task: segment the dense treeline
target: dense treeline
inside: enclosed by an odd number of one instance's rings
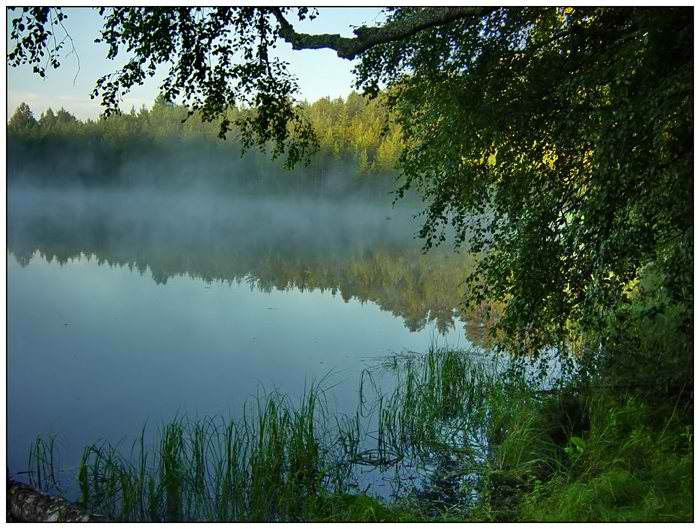
[[[187,119],[188,110],[159,96],[150,110],[145,107],[108,118],[82,121],[63,108],[57,111],[49,108],[36,120],[29,106],[22,102],[8,123],[8,156],[10,181],[62,187],[68,185],[130,187],[136,185],[176,187],[195,185],[220,190],[280,192],[295,191],[329,196],[360,190],[387,193],[394,188],[396,176],[395,165],[400,151],[400,131],[395,127],[387,125],[386,110],[380,101],[367,99],[353,91],[346,99],[323,98],[311,104],[302,104],[304,115],[312,125],[318,137],[319,148],[309,165],[289,171],[284,169],[282,160],[273,158],[270,153],[254,149],[244,153],[236,130],[224,140],[218,138],[219,124],[203,121],[197,113]],[[249,110],[231,108],[229,117],[233,123]]]

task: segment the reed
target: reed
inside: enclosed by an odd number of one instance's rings
[[[49,490],[61,491],[60,481],[57,475],[58,469],[58,453],[57,436],[52,434],[46,437],[39,435],[32,444],[30,448],[28,465],[29,471],[30,484],[40,489]]]
[[[128,452],[106,442],[89,445],[83,452],[77,475],[82,505],[122,521],[318,521],[496,520],[539,519],[545,515],[539,505],[549,505],[578,519],[596,519],[576,498],[590,501],[608,485],[632,491],[646,491],[646,502],[662,502],[661,512],[680,511],[673,498],[689,499],[687,486],[674,497],[649,492],[649,485],[631,464],[636,457],[656,457],[657,480],[670,477],[673,471],[692,472],[692,456],[665,457],[677,441],[677,421],[654,439],[661,451],[653,452],[647,427],[633,422],[645,414],[637,401],[619,404],[578,396],[572,402],[589,420],[588,429],[576,430],[566,413],[566,391],[539,391],[524,373],[468,352],[434,348],[423,355],[400,355],[361,374],[357,411],[342,416],[329,410],[323,384],[310,385],[297,402],[277,392],[261,393],[245,405],[241,418],[207,417],[195,420],[180,416],[150,432],[146,424]],[[43,486],[58,484],[55,437],[37,439],[29,455],[33,481]],[[359,473],[370,468],[384,479],[392,479],[402,493],[390,505],[359,490]],[[613,517],[609,510],[596,512],[601,519],[630,519]],[[393,376],[390,385],[378,383],[379,376]],[[621,424],[637,436],[626,440]],[[623,469],[615,462],[627,461]]]

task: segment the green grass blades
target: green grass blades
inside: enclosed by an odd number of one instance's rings
[[[680,521],[692,520],[692,422],[680,406],[648,402],[634,394],[617,395],[608,390],[576,384],[545,390],[505,364],[468,352],[433,348],[423,355],[402,354],[361,375],[358,410],[346,416],[329,412],[324,388],[317,384],[306,389],[297,401],[278,393],[262,393],[245,405],[242,417],[177,418],[151,432],[145,427],[128,452],[104,442],[86,447],[76,474],[83,506],[122,521]],[[32,482],[43,487],[58,484],[55,439],[42,437],[31,447],[30,464]],[[390,504],[360,488],[360,477],[367,471],[396,488]]]

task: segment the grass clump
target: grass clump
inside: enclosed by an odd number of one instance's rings
[[[687,417],[683,417],[678,408],[645,402],[637,395],[630,393],[622,397],[603,393],[593,396],[586,404],[591,418],[589,430],[581,435],[570,437],[563,449],[564,454],[557,469],[547,481],[539,482],[533,491],[523,499],[520,515],[521,520],[622,522],[639,521],[693,521],[693,460],[692,429]]]
[[[218,417],[195,420],[180,418],[162,426],[154,440],[147,436],[145,427],[126,455],[121,447],[102,442],[85,448],[77,476],[83,506],[122,521],[500,521],[690,521],[693,515],[692,492],[693,467],[692,420],[680,402],[650,402],[648,396],[627,392],[623,394],[572,382],[555,390],[544,390],[522,372],[504,370],[504,366],[466,352],[434,349],[423,355],[408,355],[384,365],[394,377],[393,389],[385,394],[376,380],[377,372],[366,371],[361,378],[359,406],[355,414],[336,416],[329,412],[322,387],[312,386],[296,404],[278,393],[263,395],[248,404],[242,417],[235,420]],[[380,479],[393,479],[397,491],[391,503],[361,491],[357,473],[371,468]],[[38,440],[30,453],[37,477],[55,476],[54,442]]]
[[[299,406],[294,406],[283,396],[274,394],[259,398],[246,411],[246,416],[237,422],[218,417],[192,421],[182,418],[162,426],[155,447],[147,447],[145,429],[132,447],[130,457],[123,457],[118,448],[105,443],[90,446],[85,449],[78,473],[82,505],[122,521],[237,520],[266,520],[293,519],[303,514],[307,498],[314,496],[319,482],[324,479],[318,434],[315,423],[323,413],[316,408],[320,393],[313,388]]]

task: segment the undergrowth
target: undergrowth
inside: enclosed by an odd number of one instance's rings
[[[466,352],[435,349],[424,355],[410,355],[383,365],[395,378],[392,391],[384,394],[373,370],[362,374],[358,411],[353,415],[337,416],[329,411],[322,386],[312,386],[297,403],[278,393],[263,395],[248,404],[241,419],[217,417],[194,420],[182,417],[161,426],[155,437],[144,429],[130,447],[102,442],[85,448],[77,477],[82,506],[121,521],[437,521],[690,521],[693,517],[693,422],[683,400],[650,402],[648,397],[629,391],[622,394],[579,383],[547,390],[531,382],[528,376]],[[56,483],[53,438],[39,438],[31,450],[31,481],[45,488]],[[398,496],[388,501],[361,490],[356,471],[373,467],[403,485]]]
[[[593,396],[586,404],[586,411],[590,418],[590,429],[580,435],[569,437],[557,466],[547,480],[535,482],[533,490],[523,498],[519,519],[533,521],[590,521],[609,522],[656,521],[660,522],[693,521],[693,437],[692,426],[682,410],[667,403],[659,409],[630,393],[622,398],[606,393]]]

